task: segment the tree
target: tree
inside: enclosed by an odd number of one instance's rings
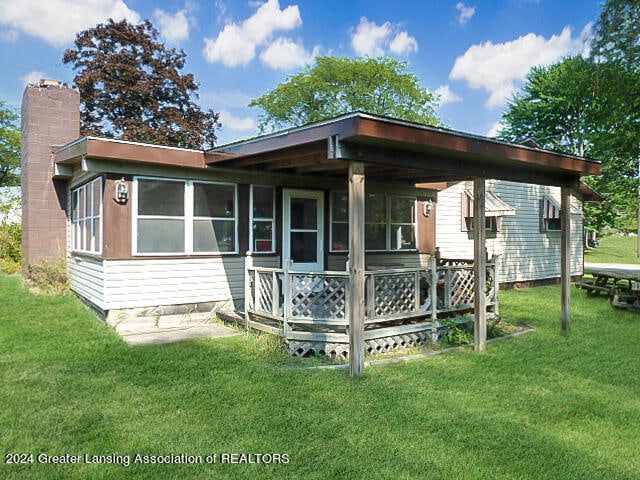
[[[408,71],[408,64],[388,57],[351,59],[346,57],[316,57],[314,66],[308,66],[301,72],[288,78],[271,91],[251,101],[249,106],[262,109],[258,117],[261,132],[316,122],[342,114],[359,111],[433,125],[440,123],[436,115],[437,97],[421,86],[418,77]]]
[[[565,58],[552,66],[537,66],[532,68],[520,93],[516,94],[510,102],[507,110],[502,117],[502,122],[505,126],[499,135],[503,140],[514,141],[531,137],[543,148],[581,156],[587,155],[591,150],[593,137],[597,128],[594,124],[594,117],[598,109],[597,72],[595,64],[579,56]]]
[[[626,196],[628,201],[625,218],[634,219],[640,235],[640,0],[606,0],[604,4],[596,25],[591,55],[600,68],[602,77],[604,107],[600,121],[612,134],[609,139],[609,151],[626,163],[630,170],[637,172],[631,177],[634,185],[629,188],[638,191],[635,200],[630,199],[631,195]],[[637,254],[640,258],[640,236],[639,234]],[[629,214],[636,209],[637,215]],[[628,175],[622,178],[629,180]]]
[[[74,82],[81,94],[81,131],[83,135],[97,135],[128,140],[191,148],[203,148],[212,147],[216,140],[215,130],[219,127],[219,114],[209,110],[205,112],[194,102],[199,88],[192,74],[179,74],[185,63],[186,55],[183,50],[167,49],[158,39],[158,32],[149,21],[134,26],[126,21],[115,22],[111,19],[106,23],[76,34],[75,49],[66,49],[62,63],[71,65],[76,72]]]
[[[21,152],[21,137],[20,130],[17,124],[19,117],[17,113],[4,102],[0,100],[0,187],[5,186],[20,185]]]

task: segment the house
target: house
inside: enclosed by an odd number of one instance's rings
[[[371,353],[416,344],[436,336],[440,317],[474,310],[478,330],[476,348],[483,349],[485,317],[498,309],[499,258],[486,262],[484,229],[473,229],[473,262],[439,260],[435,254],[438,241],[435,218],[447,211],[447,197],[431,184],[472,180],[476,208],[466,207],[475,224],[485,224],[485,205],[500,204],[498,195],[485,195],[485,178],[562,187],[562,203],[567,202],[581,175],[599,173],[599,162],[421,125],[359,113],[216,148],[206,152],[100,138],[79,137],[79,92],[51,82],[28,86],[22,99],[23,145],[24,250],[27,263],[66,257],[72,290],[111,321],[123,312],[180,305],[211,309],[244,309],[247,325],[282,334],[294,355],[312,351],[351,356],[353,376],[361,370],[365,346]],[[569,259],[569,222],[558,220],[564,233],[560,257]],[[568,279],[568,268],[562,268],[562,279]],[[510,255],[509,262],[522,260]]]
[[[502,286],[535,284],[555,282],[560,278],[560,239],[561,233],[560,210],[560,187],[549,185],[540,185],[500,180],[486,180],[486,246],[489,257],[500,256],[500,282]],[[438,192],[438,214],[436,222],[436,240],[441,256],[449,258],[473,258],[472,181],[454,183]],[[571,275],[576,278],[583,274],[583,252],[585,244],[584,218],[582,204],[586,201],[601,201],[602,197],[582,182],[571,198],[570,216],[571,220]]]

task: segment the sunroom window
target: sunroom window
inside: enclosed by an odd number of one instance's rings
[[[275,252],[275,239],[274,235],[275,227],[275,191],[274,187],[251,185],[251,225],[250,240],[253,252]]]
[[[135,234],[134,253],[147,255],[235,253],[237,241],[236,224],[236,187],[232,184],[163,179],[137,178],[134,183],[136,203]]]
[[[138,188],[137,223],[137,253],[185,253],[185,183],[181,181],[172,181],[149,179],[139,179],[137,183]]]
[[[370,251],[408,250],[415,249],[416,242],[415,237],[416,223],[415,207],[416,201],[415,197],[408,197],[379,194],[367,194],[365,198],[365,250]],[[343,192],[331,192],[331,243],[332,251],[348,251],[348,194]]]
[[[72,190],[71,196],[72,200],[71,213],[71,244],[73,251],[97,254],[101,254],[102,238],[102,178],[96,178],[96,179]]]

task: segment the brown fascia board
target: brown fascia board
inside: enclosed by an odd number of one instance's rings
[[[402,145],[407,148],[423,151],[447,157],[471,160],[475,159],[496,161],[506,167],[512,162],[519,166],[539,167],[560,172],[583,175],[599,174],[601,170],[601,162],[589,159],[557,153],[521,145],[517,145],[473,135],[432,127],[398,121],[386,121],[382,122],[378,119],[363,116],[358,118],[357,133],[353,141],[368,139]]]
[[[65,164],[78,164],[83,158],[89,158],[168,166],[177,167],[206,168],[204,151],[139,143],[92,137],[84,137],[62,147],[54,153],[54,162]]]
[[[356,145],[360,143],[369,145],[390,147],[405,151],[423,152],[443,158],[459,159],[479,164],[486,160],[493,166],[536,169],[568,175],[585,175],[600,174],[601,164],[597,161],[509,143],[455,131],[361,113],[353,113],[329,120],[215,148],[207,153],[221,153],[235,155],[241,157],[267,153],[319,141],[337,135],[340,140]]]

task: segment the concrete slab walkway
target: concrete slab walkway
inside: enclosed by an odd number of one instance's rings
[[[203,324],[170,329],[161,329],[159,328],[154,331],[121,333],[122,337],[129,345],[134,346],[171,343],[181,341],[199,338],[217,338],[240,335],[240,332],[231,328],[218,324]]]
[[[129,345],[134,346],[170,343],[199,338],[218,338],[241,335],[241,332],[217,322],[212,321],[212,313],[194,313],[185,315],[170,315],[155,317],[135,317],[123,319],[113,324],[115,329]]]

